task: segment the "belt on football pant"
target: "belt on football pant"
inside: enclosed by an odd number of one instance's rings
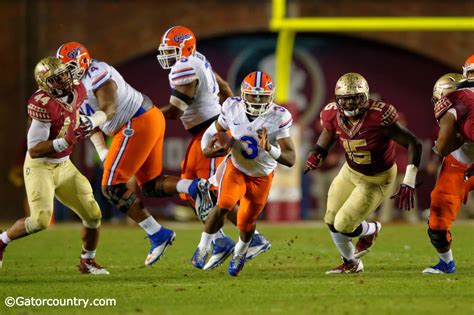
[[[153,107],[153,104],[150,98],[149,98],[145,95],[143,95],[143,101],[141,105],[137,111],[132,117],[132,119],[140,116],[149,110]]]

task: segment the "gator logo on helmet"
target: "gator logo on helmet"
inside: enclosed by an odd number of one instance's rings
[[[67,52],[67,57],[72,59],[77,58],[78,54],[79,55],[81,48],[79,47],[74,48],[72,51]]]
[[[193,37],[192,34],[187,34],[181,33],[183,34],[178,34],[173,37],[174,41],[177,42],[181,42],[189,39]]]

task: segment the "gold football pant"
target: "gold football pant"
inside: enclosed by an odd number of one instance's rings
[[[54,197],[71,209],[81,218],[85,227],[93,229],[100,227],[101,213],[100,209],[94,198],[91,186],[86,177],[81,174],[69,159],[60,163],[53,163],[41,160],[33,159],[27,153],[24,165],[24,172],[25,184],[30,210],[30,214],[25,223],[27,233],[33,233],[47,228],[50,222],[53,212]]]
[[[333,225],[338,232],[345,233],[351,233],[358,227],[360,223],[368,217],[371,213],[375,211],[389,192],[390,188],[396,179],[397,168],[395,164],[388,170],[373,176],[367,176],[353,170],[345,163],[329,188],[326,214],[324,218],[325,223]]]

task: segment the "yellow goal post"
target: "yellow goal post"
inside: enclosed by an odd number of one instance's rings
[[[275,98],[278,103],[286,103],[288,100],[288,94],[289,80],[294,44],[295,36],[297,32],[311,32],[315,31],[332,32],[377,31],[392,31],[396,32],[419,31],[474,31],[474,17],[470,16],[428,17],[355,17],[286,17],[286,0],[272,0],[272,16],[270,22],[270,30],[278,33],[276,48],[276,77],[278,86],[276,90]]]

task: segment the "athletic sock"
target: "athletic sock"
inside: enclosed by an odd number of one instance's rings
[[[149,217],[142,221],[138,223],[140,227],[141,227],[145,230],[148,235],[152,235],[156,233],[161,229],[161,225],[151,216],[149,216]]]
[[[256,234],[260,234],[255,228],[254,235]]]
[[[214,234],[214,239],[223,238],[227,236],[224,232],[222,228],[218,230],[217,233]]]
[[[331,237],[338,250],[342,257],[343,257],[347,260],[351,260],[355,258],[354,257],[355,248],[351,240],[351,238],[344,235],[340,233],[336,233],[331,231]]]
[[[376,232],[377,228],[376,223],[373,222],[369,223],[368,222],[364,220],[361,224],[362,226],[362,232],[360,236],[358,237],[361,237],[371,235]]]
[[[198,248],[200,249],[204,249],[208,250],[210,248],[211,242],[215,237],[216,233],[212,234],[206,233],[207,232],[202,232],[200,243],[198,244]]]
[[[189,179],[182,179],[178,181],[176,188],[178,193],[188,194],[189,192],[189,188],[191,184],[193,181]]]
[[[0,235],[0,239],[6,246],[9,242],[13,241],[8,237],[7,232],[6,230],[5,232],[1,233]]]
[[[238,255],[242,255],[246,253],[249,247],[250,241],[246,243],[241,240],[239,236],[239,240],[235,246],[234,251],[234,256]]]
[[[95,250],[91,251],[84,249],[84,247],[83,247],[81,255],[81,259],[94,259],[96,254],[96,252]]]
[[[445,263],[449,263],[449,262],[453,261],[453,256],[451,248],[450,250],[444,253],[438,253],[439,256],[441,260],[445,262]]]

